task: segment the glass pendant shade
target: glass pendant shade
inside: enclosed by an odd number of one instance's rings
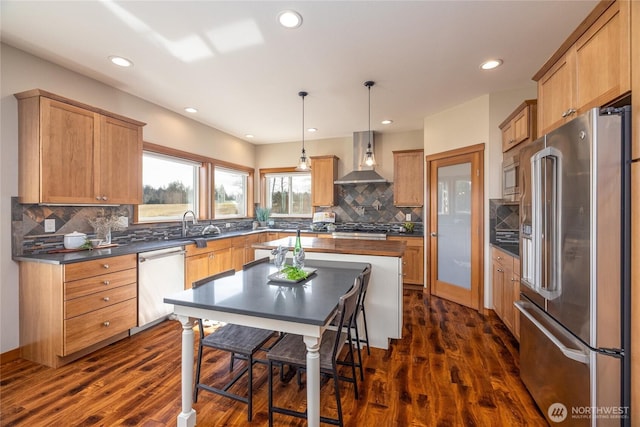
[[[363,161],[365,165],[370,167],[376,165],[375,156],[372,149],[371,143],[370,139],[367,148]],[[371,87],[376,83],[372,81],[364,81],[364,86],[368,88],[368,92],[369,124],[369,138],[371,138]]]
[[[304,134],[305,130],[304,123],[304,99],[309,93],[302,91],[297,94],[302,98],[302,146],[301,155],[299,159],[299,162],[296,168],[297,171],[307,171],[311,169],[308,157],[306,156],[306,152],[304,146]]]
[[[375,154],[372,151],[371,146],[369,143],[366,153],[365,152],[364,163],[368,166],[372,166],[376,164],[375,158]]]

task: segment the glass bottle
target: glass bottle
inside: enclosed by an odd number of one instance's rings
[[[304,251],[301,244],[300,230],[297,230],[296,240],[293,252],[293,263],[295,267],[302,268],[304,267]]]

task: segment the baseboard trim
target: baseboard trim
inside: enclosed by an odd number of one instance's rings
[[[0,365],[11,362],[20,358],[20,348],[17,348],[0,354]]]

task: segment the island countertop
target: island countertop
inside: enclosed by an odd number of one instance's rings
[[[347,254],[398,257],[402,257],[406,247],[406,243],[402,241],[388,240],[370,240],[340,239],[301,237],[301,242],[302,246],[306,252],[314,252]],[[292,251],[295,244],[295,237],[287,237],[281,239],[260,243],[255,243],[251,246],[255,249],[273,249],[279,246],[287,247]]]

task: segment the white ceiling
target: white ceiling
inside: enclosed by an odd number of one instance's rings
[[[306,1],[11,1],[1,0],[1,41],[243,139],[247,133],[255,134],[252,144],[299,141],[302,133],[300,89],[310,92],[305,101],[305,127],[318,127],[318,133],[305,135],[306,140],[351,136],[352,132],[368,129],[367,89],[362,85],[365,80],[375,80],[371,93],[372,130],[390,132],[422,129],[424,117],[486,93],[523,87],[598,2],[594,0],[568,1]],[[280,28],[276,16],[283,9],[294,9],[303,16],[303,25],[295,30]],[[118,68],[107,61],[111,54],[129,58],[136,64],[130,69]],[[492,71],[480,71],[479,63],[493,57],[504,59],[504,66]],[[199,111],[196,115],[184,112],[184,107],[195,106]],[[395,121],[390,127],[379,124],[386,117]]]

